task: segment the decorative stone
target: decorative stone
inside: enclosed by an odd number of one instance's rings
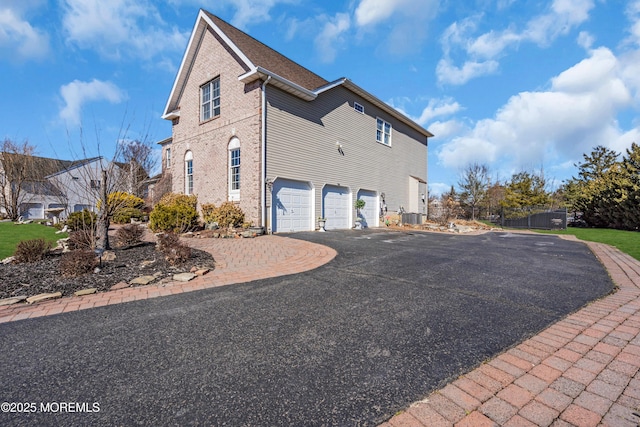
[[[130,284],[135,285],[146,285],[150,283],[156,279],[156,277],[146,275],[148,276],[144,276],[138,277],[130,281]]]
[[[78,291],[74,292],[75,297],[76,296],[80,296],[93,294],[97,292],[97,289],[95,288],[87,288],[89,289],[85,289]]]
[[[126,288],[130,286],[131,285],[125,282],[120,282],[110,287],[110,290],[117,290]]]
[[[180,235],[180,237],[185,238],[192,238],[194,237],[194,233],[192,232],[186,232],[188,233],[184,233]]]
[[[2,260],[1,263],[5,265],[8,264],[12,263],[15,259],[15,258],[13,255]]]
[[[219,228],[219,226],[217,222],[206,223],[205,228],[207,230],[215,230]]]
[[[153,277],[158,278],[163,276],[163,273],[161,272],[155,272],[153,275]]]
[[[55,235],[56,234],[60,234],[68,232],[69,230],[67,225],[63,225],[65,226],[60,230],[56,231]]]
[[[141,268],[147,267],[152,265],[156,263],[156,262],[155,258],[154,260],[143,260],[140,265]]]
[[[193,272],[196,276],[202,276],[207,274],[210,270],[211,269],[205,268],[203,269],[199,269]]]
[[[53,293],[46,293],[40,294],[27,298],[26,297],[26,302],[30,304],[47,300],[54,299],[62,297],[62,293],[60,292],[57,292]]]
[[[116,259],[116,255],[114,251],[104,251],[102,255],[102,261],[105,261],[110,262],[108,261],[113,261]]]
[[[187,282],[195,278],[197,276],[194,274],[189,272],[187,273],[181,273],[175,274],[173,275],[173,279],[174,281]]]
[[[26,300],[28,298],[25,296],[15,296],[17,297],[12,297],[4,299],[0,299],[0,306],[12,305]]]

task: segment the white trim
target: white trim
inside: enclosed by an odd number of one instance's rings
[[[393,127],[391,123],[379,117],[376,117],[376,142],[377,142],[383,145],[390,147],[392,146],[392,137]],[[377,136],[378,128],[378,121],[382,122],[382,140],[378,140],[378,134]],[[389,125],[388,141],[388,145],[385,141],[385,136],[386,134],[385,129],[385,125]]]
[[[228,201],[239,201],[240,197],[241,157],[242,153],[240,145],[240,141],[237,137],[233,137],[230,141],[228,145],[227,155],[228,163],[227,167],[228,173]],[[236,150],[238,151],[238,159],[239,163],[237,167],[239,176],[238,175],[238,188],[233,190],[233,171],[231,162],[232,158],[232,152]]]
[[[354,111],[355,111],[361,114],[364,114],[365,112],[364,106],[363,105],[359,103],[354,101],[354,107],[353,105]]]
[[[272,78],[271,84],[297,96],[303,100],[310,101],[316,98],[317,94],[272,72],[261,67],[256,67],[246,73],[239,76],[238,80],[246,84],[254,81],[260,79]]]

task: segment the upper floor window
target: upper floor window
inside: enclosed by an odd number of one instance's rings
[[[171,166],[171,148],[166,148],[165,155],[165,167],[168,168]]]
[[[229,143],[228,149],[229,153],[229,200],[234,201],[240,199],[240,143],[239,139],[234,137]]]
[[[201,87],[201,122],[220,115],[220,78],[218,77],[202,86]]]
[[[90,180],[90,185],[91,189],[95,190],[99,190],[101,188],[101,184],[100,180]]]
[[[194,183],[193,162],[193,156],[191,151],[187,151],[185,155],[185,194],[189,195],[193,194]]]
[[[377,118],[376,140],[379,142],[391,146],[391,138],[392,128],[391,124],[379,118]]]
[[[364,106],[356,102],[354,102],[354,110],[362,114],[364,114]]]

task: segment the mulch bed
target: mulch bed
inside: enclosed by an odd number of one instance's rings
[[[0,264],[0,299],[21,296],[31,296],[43,293],[61,292],[63,296],[70,296],[76,291],[88,288],[97,288],[98,292],[107,291],[114,285],[120,282],[128,283],[135,278],[146,275],[157,275],[158,279],[153,283],[181,272],[188,272],[194,267],[198,269],[203,268],[214,269],[214,260],[211,254],[201,250],[191,249],[191,258],[181,265],[175,267],[169,264],[161,253],[156,251],[154,243],[146,242],[133,247],[113,249],[117,258],[113,261],[103,262],[100,271],[73,277],[64,277],[59,269],[60,254],[50,254],[43,260],[38,262],[21,264]]]

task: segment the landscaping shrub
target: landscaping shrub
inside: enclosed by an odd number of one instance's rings
[[[99,264],[95,253],[91,250],[84,250],[77,250],[65,253],[61,256],[59,266],[60,273],[64,276],[69,277],[77,276],[91,272]]]
[[[182,233],[194,229],[198,225],[197,198],[195,195],[188,196],[179,194],[170,193],[165,195],[155,207],[151,213],[149,227],[153,232],[175,232]]]
[[[173,247],[164,253],[166,261],[170,264],[174,266],[182,264],[188,260],[191,256],[191,248],[185,245],[181,244]]]
[[[70,250],[92,250],[95,248],[96,238],[96,234],[95,229],[86,228],[88,229],[80,229],[73,231],[69,233],[68,246]]]
[[[112,222],[116,224],[129,224],[132,218],[139,219],[143,216],[142,210],[137,208],[130,208],[121,208],[115,211],[112,217]]]
[[[27,240],[18,243],[14,256],[16,263],[29,263],[42,260],[47,254],[51,248],[51,243],[42,238],[37,239]]]
[[[223,202],[220,207],[214,208],[211,211],[210,221],[205,218],[206,222],[217,222],[220,227],[240,227],[244,222],[245,215],[242,210],[234,202]],[[204,210],[203,215],[204,217]]]
[[[86,209],[78,212],[74,212],[69,215],[66,221],[66,225],[72,230],[78,230],[95,229],[97,226],[97,215],[94,213]]]
[[[177,234],[173,233],[165,233],[158,236],[158,241],[157,248],[164,256],[167,261],[172,265],[178,265],[187,261],[191,256],[191,249],[187,246],[181,243]]]
[[[141,225],[137,224],[127,224],[117,230],[115,234],[115,238],[117,242],[120,246],[131,246],[140,243],[144,234],[144,229]]]
[[[216,208],[215,204],[214,204],[208,203],[210,204],[203,204],[201,208],[202,210],[202,214],[203,220],[205,224],[209,224],[213,222],[215,222],[214,217],[214,213],[217,208]]]

